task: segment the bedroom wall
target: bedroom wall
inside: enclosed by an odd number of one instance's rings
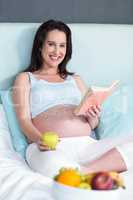
[[[64,21],[67,23],[106,23],[129,24],[133,24],[133,1],[131,0],[0,0],[0,22],[41,22],[50,18],[56,18]]]
[[[133,82],[133,25],[99,24],[68,24],[72,30],[73,48],[73,55],[71,60],[68,64],[68,69],[80,75],[88,85],[105,85],[109,84],[114,80],[120,80],[121,83],[126,83]],[[10,87],[11,83],[15,77],[17,73],[23,70],[28,66],[30,58],[32,44],[34,35],[39,23],[0,23],[0,42],[0,88],[3,89]]]

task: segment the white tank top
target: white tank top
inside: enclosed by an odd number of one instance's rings
[[[69,75],[63,82],[56,82],[56,83],[45,81],[47,80],[39,79],[39,80],[30,72],[28,72],[29,77],[31,86],[30,99],[30,104],[31,114],[32,118],[36,117],[39,114],[47,110],[48,109],[57,105],[66,105],[64,104],[71,105],[77,105],[80,103],[81,99],[82,96],[80,91],[78,88],[74,78],[73,77]]]

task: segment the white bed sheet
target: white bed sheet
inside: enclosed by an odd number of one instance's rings
[[[30,169],[25,161],[19,154],[15,152],[13,148],[7,123],[4,111],[3,112],[3,108],[0,104],[0,200],[53,200],[51,193],[52,180],[39,174],[34,172]]]
[[[46,199],[48,200],[52,200],[52,197],[50,196],[51,190],[52,181],[49,179],[40,175],[40,174],[33,172],[32,172],[24,161],[17,153],[8,150],[6,151],[2,150],[0,150],[0,200],[20,200],[18,199],[27,200],[35,200],[33,199],[40,200]]]
[[[0,105],[0,200],[50,200],[54,200],[52,196],[52,180],[39,174],[34,172],[30,169],[25,161],[20,155],[15,152],[12,146],[9,129],[8,130],[7,122],[4,115],[3,109]],[[121,190],[120,196],[119,200],[132,200],[133,198],[133,169],[130,169],[130,171],[123,173],[124,178],[126,187],[126,190]]]

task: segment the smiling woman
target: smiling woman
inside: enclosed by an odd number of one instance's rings
[[[17,76],[14,86],[13,99],[15,104],[20,105],[16,107],[16,113],[21,127],[29,142],[34,142],[38,145],[39,149],[45,151],[50,149],[42,142],[42,133],[49,131],[53,131],[57,133],[60,138],[69,138],[73,137],[76,139],[79,137],[87,136],[87,142],[90,138],[91,132],[97,125],[100,111],[100,107],[94,107],[83,116],[77,116],[74,114],[74,110],[81,100],[82,96],[86,92],[87,88],[84,83],[79,76],[67,71],[66,66],[67,62],[70,60],[72,52],[71,36],[71,32],[68,26],[61,22],[50,20],[50,21],[43,23],[39,28],[36,34],[33,46],[31,58],[31,62],[27,70]],[[87,114],[90,112],[91,113],[91,117]],[[29,156],[27,156],[27,160],[29,161]],[[92,126],[92,118],[93,120],[93,129]],[[43,151],[41,154],[43,155]]]
[[[59,21],[49,20],[41,25],[37,31],[33,44],[30,66],[24,72],[19,74],[15,80],[13,92],[13,98],[14,104],[17,104],[16,108],[16,112],[21,128],[28,139],[29,143],[31,143],[27,149],[27,161],[31,167],[31,168],[48,176],[53,176],[62,166],[66,165],[69,167],[73,166],[80,167],[83,171],[87,170],[85,165],[79,162],[79,153],[86,151],[90,142],[96,142],[90,137],[93,129],[95,129],[99,122],[100,110],[100,106],[93,106],[87,110],[85,114],[81,116],[77,116],[74,114],[74,110],[87,90],[87,88],[85,84],[79,76],[67,70],[66,66],[72,55],[71,30],[67,25]],[[42,134],[48,131],[56,132],[61,140],[56,150],[51,152],[47,145],[42,142]],[[120,166],[120,170],[127,169],[120,158],[122,165]],[[41,170],[40,167],[40,161],[41,163]],[[61,162],[58,162],[59,158]]]
[[[91,126],[88,121],[86,116],[75,116],[73,112],[75,108],[79,103],[82,95],[87,88],[86,88],[84,84],[80,79],[80,77],[72,73],[68,72],[66,68],[66,64],[71,57],[72,50],[71,39],[71,34],[70,30],[66,25],[61,22],[55,22],[51,20],[51,21],[44,23],[39,29],[37,33],[34,41],[32,54],[31,63],[30,67],[23,73],[18,76],[14,84],[20,87],[16,92],[14,88],[14,103],[17,102],[20,104],[20,100],[22,105],[16,109],[21,126],[29,141],[36,142],[40,139],[41,133],[48,131],[55,131],[60,137],[83,136],[87,136],[91,134]],[[93,112],[94,112],[95,116],[95,120],[98,122],[96,119],[98,114],[98,108],[95,108]],[[29,126],[26,125],[29,120],[30,126],[30,132],[29,130]],[[23,90],[23,94],[26,94],[21,96],[21,90]],[[28,104],[29,100],[31,102]],[[84,88],[84,90],[80,88]]]

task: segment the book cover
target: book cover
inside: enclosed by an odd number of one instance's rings
[[[76,108],[74,112],[77,115],[84,115],[89,108],[89,107],[93,106],[97,106],[102,104],[112,93],[116,88],[119,82],[120,81],[115,81],[110,85],[112,86],[97,89],[95,90],[91,88],[89,88],[83,98],[80,103]]]

